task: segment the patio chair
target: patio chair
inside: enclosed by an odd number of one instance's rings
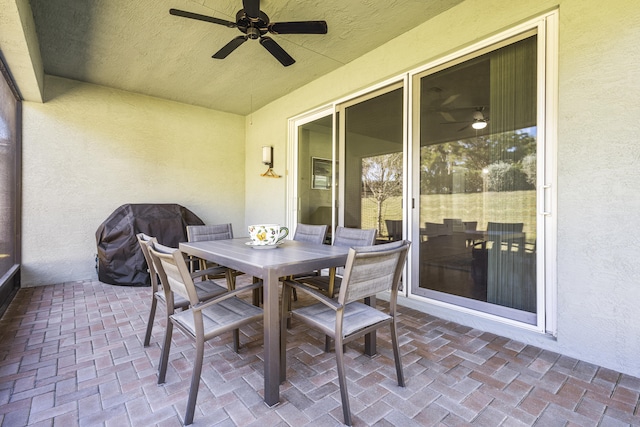
[[[327,225],[313,225],[298,223],[292,240],[319,244],[324,244],[328,227]],[[300,277],[311,276],[315,275],[317,276],[321,273],[318,271],[310,273],[305,273],[293,276],[293,279]],[[297,294],[294,289],[293,296],[294,301],[297,300]]]
[[[189,242],[209,241],[214,240],[233,239],[232,223],[224,223],[226,224],[206,225],[194,225],[186,227],[187,237]],[[228,282],[229,288],[231,290],[235,289],[236,277],[244,273],[214,264],[203,259],[199,259],[199,269],[202,270],[213,267],[218,267],[222,269],[220,274],[207,276],[210,279],[217,279],[226,278]]]
[[[193,281],[183,255],[178,249],[169,248],[153,242],[149,246],[149,252],[155,262],[160,265],[158,272],[162,282],[170,287],[167,297],[170,314],[161,355],[159,370],[158,383],[164,383],[170,350],[173,325],[177,326],[187,336],[195,340],[196,346],[196,352],[184,423],[186,425],[192,424],[193,420],[203,362],[205,342],[226,332],[233,331],[236,336],[239,327],[251,323],[255,323],[263,318],[263,310],[237,297],[241,294],[249,292],[260,287],[262,283],[255,283],[240,289],[227,291],[206,301],[202,301],[198,295],[196,285]],[[174,312],[172,303],[173,295],[179,296],[189,301],[191,308],[178,312]],[[239,351],[234,341],[234,351]]]
[[[396,328],[396,305],[398,289],[410,242],[405,240],[360,248],[350,248],[341,287],[337,301],[313,289],[300,284],[296,281],[288,280],[284,281],[282,300],[281,339],[281,349],[286,350],[286,335],[285,318],[290,317],[318,330],[334,339],[336,343],[335,347],[337,367],[345,425],[352,425],[344,364],[344,344],[361,337],[384,326],[390,325],[391,335],[398,385],[405,387]],[[312,305],[288,311],[286,304],[293,288],[319,301]],[[357,301],[384,291],[391,291],[389,302],[389,312],[387,313]],[[281,351],[281,373],[286,372],[286,351]]]
[[[148,249],[148,245],[152,242],[158,243],[156,239],[143,233],[136,234],[136,236],[147,264],[150,277],[152,292],[152,299],[144,342],[145,347],[149,346],[158,300],[167,308],[167,299],[165,291],[158,279],[158,274]],[[211,281],[199,281],[197,284],[197,291],[200,299],[204,300],[220,294],[226,291],[225,288]],[[189,301],[176,295],[173,299],[173,309],[181,308],[185,308],[189,306]],[[203,275],[215,273],[215,270],[203,270],[192,274],[193,278],[203,277]]]
[[[302,284],[315,288],[332,299],[339,292],[342,280],[341,276],[344,269],[341,267],[329,269],[329,275],[308,275],[294,279]],[[365,229],[349,228],[337,226],[333,246],[350,247],[349,248],[370,246],[375,243],[376,229]],[[327,334],[325,342],[325,352],[329,352],[331,345],[331,338]],[[289,327],[291,322],[288,321]]]
[[[355,247],[370,246],[375,243],[376,229],[365,229],[349,228],[338,226],[335,232],[335,238],[332,246],[349,247]],[[341,280],[342,268],[334,268],[329,271],[329,276],[309,275],[295,279],[301,283],[319,290],[328,296],[332,298],[338,293],[341,285]]]
[[[293,237],[293,240],[320,244],[324,243],[327,232],[328,226],[326,225],[312,225],[308,224],[298,223]]]
[[[318,244],[322,244],[325,242],[328,226],[326,225],[313,225],[298,223],[293,238],[296,241],[301,241]],[[289,279],[293,279],[310,276],[319,276],[321,272],[317,271],[304,273],[288,277]],[[297,293],[295,289],[293,289],[292,296],[293,300],[297,302]],[[290,326],[290,320],[287,325]],[[283,281],[286,278],[282,278]]]

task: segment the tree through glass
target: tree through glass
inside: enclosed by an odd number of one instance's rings
[[[344,157],[341,161],[344,165],[344,225],[348,227],[377,229],[377,242],[402,239],[403,146],[403,90],[401,84],[395,84],[341,106],[342,116],[342,143],[344,147]]]

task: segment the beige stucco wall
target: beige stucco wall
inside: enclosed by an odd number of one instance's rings
[[[232,222],[236,234],[243,235],[244,227],[245,126],[243,117],[54,77],[47,77],[45,81],[46,103],[24,102],[23,133],[22,286],[57,283],[96,277],[94,257],[96,250],[95,232],[99,225],[119,206],[126,203],[177,203],[189,208],[206,223]]]
[[[247,124],[246,222],[268,221],[285,222],[285,180],[267,180],[259,177],[260,146],[267,141],[275,146],[276,170],[284,172],[287,148],[287,119],[423,64],[555,8],[559,8],[559,103],[558,108],[557,187],[558,203],[553,208],[558,227],[557,255],[557,339],[493,321],[426,304],[422,308],[436,315],[539,346],[582,360],[639,376],[640,330],[637,308],[640,298],[640,242],[634,228],[640,208],[640,195],[635,191],[640,181],[640,147],[638,143],[640,108],[640,82],[637,78],[640,62],[640,9],[630,0],[612,0],[604,4],[590,0],[535,0],[512,2],[493,0],[467,0],[462,4],[362,57],[253,113]]]

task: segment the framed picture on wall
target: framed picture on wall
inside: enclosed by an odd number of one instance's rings
[[[327,159],[312,157],[312,165],[311,169],[312,177],[311,176],[312,189],[331,190],[332,174],[332,164],[331,160]]]

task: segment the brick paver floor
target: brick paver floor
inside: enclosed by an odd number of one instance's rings
[[[192,342],[176,330],[165,385],[157,385],[157,368],[165,322],[163,307],[158,310],[150,347],[142,347],[150,301],[150,288],[110,286],[95,280],[21,289],[0,321],[0,422],[2,426],[182,426],[195,348]],[[364,344],[357,342],[347,346],[346,361],[349,392],[355,426],[449,426],[454,425],[503,426],[617,426],[640,425],[639,401],[640,379],[401,307],[399,330],[402,356],[407,384],[404,389],[397,386],[388,333],[383,329],[378,334],[379,355],[372,359],[362,354]],[[272,409],[263,404],[262,323],[242,329],[240,354],[233,353],[231,334],[208,342],[193,426],[334,426],[343,423],[334,353],[323,353],[324,337],[295,323],[288,336],[288,379],[281,387],[281,403]]]

